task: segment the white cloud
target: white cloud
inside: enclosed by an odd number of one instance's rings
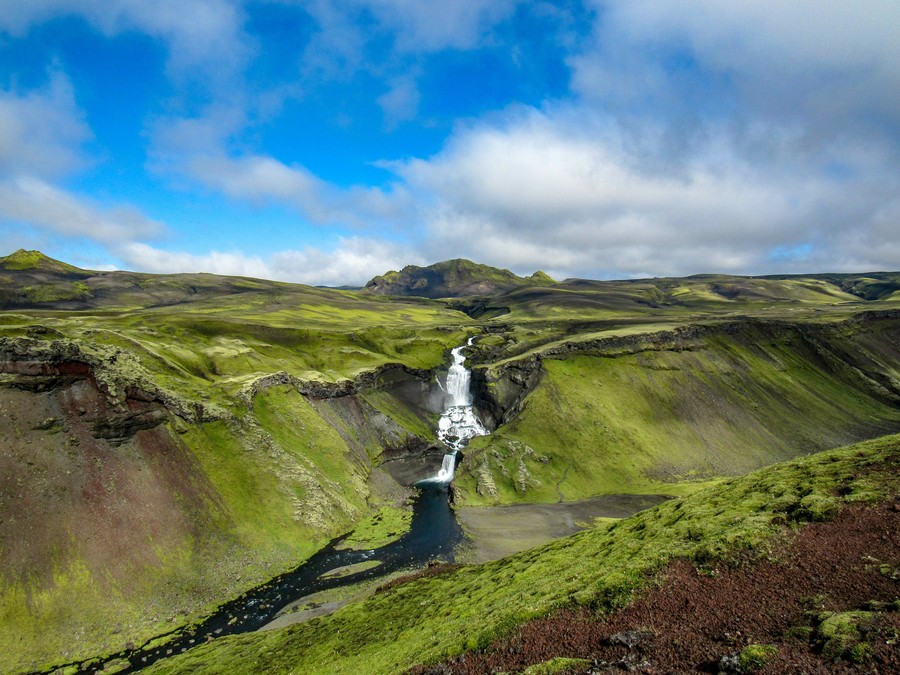
[[[66,174],[89,163],[80,146],[92,136],[75,103],[72,88],[68,80],[60,74],[53,74],[46,88],[19,95],[10,91],[0,91],[0,176],[30,174],[48,177]]]
[[[203,75],[201,79],[223,80],[240,68],[250,51],[247,39],[242,31],[243,17],[238,3],[226,0],[119,0],[29,0],[25,2],[5,3],[0,14],[0,30],[19,37],[34,26],[51,19],[63,16],[79,16],[108,36],[118,35],[134,29],[167,42],[170,52],[170,70],[179,77]]]
[[[375,275],[412,263],[421,262],[421,258],[406,245],[380,240],[353,237],[340,239],[334,249],[330,251],[309,247],[302,250],[285,250],[276,252],[266,257],[248,256],[241,252],[222,252],[214,251],[204,254],[193,254],[166,251],[140,243],[130,244],[119,249],[119,253],[130,268],[153,273],[204,272],[272,279],[312,285],[363,285]]]
[[[875,248],[866,254],[876,231],[889,229],[895,212],[884,208],[894,200],[900,181],[894,177],[882,183],[837,179],[791,161],[789,139],[764,163],[747,160],[727,129],[709,131],[703,143],[695,142],[677,167],[657,162],[665,135],[651,133],[636,147],[616,123],[562,111],[544,113],[519,111],[502,124],[482,125],[460,131],[441,153],[427,160],[416,160],[394,167],[418,196],[427,196],[436,206],[423,216],[428,224],[427,251],[437,256],[444,250],[523,272],[542,267],[570,276],[627,276],[716,272],[753,273],[782,271],[815,261],[839,260],[853,250],[856,264],[868,267],[879,261],[900,267],[900,258],[886,258]],[[881,163],[877,153],[857,146],[858,164]],[[772,257],[773,250],[810,250],[797,260]],[[846,249],[849,230],[868,244]]]
[[[490,29],[513,13],[518,0],[446,0],[435,3],[424,3],[418,0],[358,0],[359,5],[366,8],[385,26],[394,31],[397,46],[404,51],[432,51],[448,48],[464,49],[470,48],[482,40]]]
[[[318,224],[333,224],[363,227],[388,226],[403,218],[404,211],[408,206],[408,200],[402,188],[387,192],[379,188],[359,186],[342,188],[322,180],[300,165],[289,166],[271,157],[253,155],[235,158],[220,155],[192,157],[188,163],[188,171],[194,179],[231,197],[263,203],[271,201],[291,206],[312,222]]]
[[[761,0],[754,2],[710,0],[636,0],[632,2],[595,2],[599,9],[594,40],[572,60],[574,89],[588,100],[633,114],[637,110],[679,122],[678,117],[727,115],[735,122],[763,117],[801,126],[812,144],[848,131],[860,135],[883,133],[885,119],[900,123],[900,99],[893,93],[900,89],[900,4],[892,0],[874,0],[862,4],[828,0]]]
[[[99,205],[88,199],[60,189],[38,179],[27,177],[19,177],[6,181],[0,181],[0,216],[3,220],[23,222],[35,227],[68,237],[81,237],[106,244],[117,244],[123,241],[157,236],[163,232],[165,226],[150,219],[131,207],[108,207]]]

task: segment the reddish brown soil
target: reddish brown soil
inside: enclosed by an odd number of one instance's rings
[[[391,589],[408,583],[421,578],[436,576],[450,572],[460,568],[462,565],[456,564],[431,562],[425,568],[414,573],[398,577],[381,585],[376,588],[376,593],[381,593]]]
[[[108,399],[85,364],[62,364],[3,362],[0,370],[22,376],[15,386],[0,387],[0,494],[0,575],[31,590],[53,586],[55,573],[73,559],[84,562],[95,580],[130,580],[137,570],[159,565],[158,551],[181,545],[186,536],[196,536],[208,528],[211,508],[216,502],[216,493],[201,472],[194,456],[164,422],[165,416],[161,405],[134,397],[118,403]],[[130,585],[124,582],[122,590],[127,593]]]
[[[702,574],[684,560],[670,564],[659,584],[627,608],[597,620],[586,612],[562,611],[522,626],[518,632],[483,651],[467,654],[451,662],[413,670],[417,673],[462,675],[517,671],[558,656],[586,658],[594,665],[570,672],[602,672],[628,670],[651,673],[718,672],[721,657],[738,653],[746,644],[759,643],[778,645],[777,657],[759,673],[900,673],[900,612],[882,611],[878,626],[866,639],[876,648],[873,658],[863,665],[823,658],[817,640],[786,637],[789,628],[816,625],[815,614],[824,610],[844,611],[868,608],[873,600],[890,604],[900,596],[900,583],[896,578],[900,560],[900,500],[875,507],[851,506],[842,510],[834,521],[807,525],[786,543],[775,559],[739,564]],[[630,647],[617,643],[627,639],[638,642]],[[880,565],[890,565],[893,574]]]

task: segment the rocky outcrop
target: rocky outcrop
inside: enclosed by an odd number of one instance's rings
[[[522,361],[512,362],[496,368],[477,368],[472,371],[473,404],[480,418],[488,429],[493,430],[515,418],[521,411],[527,396],[539,383],[544,373],[540,358],[533,357]]]
[[[427,383],[431,377],[430,371],[410,368],[400,364],[387,364],[374,370],[363,372],[353,379],[345,379],[334,382],[302,379],[283,371],[258,376],[244,385],[238,393],[240,400],[250,408],[253,397],[275,386],[290,385],[300,393],[312,399],[330,399],[354,395],[365,391],[392,388],[404,388],[411,384],[415,387],[423,384],[427,389]]]
[[[143,429],[152,428],[166,420],[169,411],[187,421],[202,422],[221,419],[225,413],[214,406],[194,401],[187,401],[156,385],[134,355],[120,348],[77,342],[65,339],[44,340],[29,338],[0,338],[0,385],[40,393],[67,387],[83,380],[97,390],[104,402],[102,416],[96,419],[93,427],[97,438],[124,439]]]

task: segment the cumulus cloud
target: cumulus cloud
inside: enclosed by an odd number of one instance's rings
[[[88,199],[60,189],[37,179],[26,177],[19,177],[9,181],[0,181],[0,218],[27,223],[34,227],[42,228],[67,237],[81,237],[108,244],[116,244],[125,240],[158,236],[165,230],[162,223],[151,220],[132,207],[109,207],[101,206]]]
[[[447,250],[525,272],[541,265],[563,275],[633,276],[714,271],[741,273],[900,268],[897,195],[900,188],[900,104],[892,93],[900,89],[900,5],[879,1],[859,7],[837,2],[757,3],[639,0],[628,3],[597,2],[595,34],[570,59],[574,98],[563,104],[546,104],[539,110],[521,107],[460,128],[437,155],[392,165],[413,193],[434,206],[419,213],[427,225],[426,250],[435,259]]]
[[[572,59],[574,90],[592,102],[622,110],[626,114],[649,110],[662,117],[728,115],[735,123],[766,118],[796,125],[807,133],[807,142],[816,143],[838,134],[883,135],[886,123],[895,130],[900,114],[900,100],[892,93],[900,89],[900,5],[890,0],[876,0],[859,5],[831,0],[724,2],[713,0],[639,0],[627,3],[595,2],[599,10],[594,38]]]
[[[890,207],[899,186],[896,178],[879,183],[860,179],[838,180],[789,161],[790,142],[768,162],[759,164],[746,159],[727,130],[708,134],[704,144],[696,143],[677,169],[654,160],[666,150],[646,141],[636,146],[613,120],[589,118],[579,120],[566,111],[552,114],[521,110],[503,125],[480,125],[461,131],[441,153],[427,160],[413,160],[395,168],[417,194],[427,194],[436,206],[424,214],[429,230],[429,253],[450,250],[525,272],[539,267],[552,268],[557,274],[591,276],[687,274],[703,271],[750,273],[784,271],[802,264],[842,260],[841,267],[887,260],[874,252],[865,255],[865,244],[848,247],[847,231],[870,232],[887,229],[895,212]]]
[[[19,94],[12,91],[0,91],[0,176],[27,174],[49,177],[65,174],[84,166],[90,161],[81,150],[82,144],[91,138],[91,133],[77,107],[70,82],[59,73],[52,75],[47,86],[42,89]]]
[[[220,79],[240,67],[250,51],[249,43],[242,30],[243,16],[238,4],[227,0],[156,0],[152,3],[141,0],[30,0],[26,2],[5,3],[0,16],[0,30],[19,37],[34,26],[50,19],[62,16],[79,16],[108,36],[118,35],[131,30],[137,30],[162,40],[169,46],[171,72],[181,77],[198,75],[197,68],[204,78]]]
[[[299,250],[282,250],[265,257],[247,255],[241,252],[223,252],[213,251],[203,254],[194,254],[167,251],[141,243],[134,243],[120,248],[119,253],[130,268],[154,273],[207,272],[218,274],[257,277],[313,285],[364,285],[369,279],[389,269],[397,269],[407,264],[421,262],[421,258],[406,245],[380,240],[353,237],[341,239],[332,251],[309,247]]]

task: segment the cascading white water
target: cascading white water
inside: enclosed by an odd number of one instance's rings
[[[447,407],[439,420],[437,434],[439,439],[452,450],[443,457],[441,469],[436,476],[428,480],[428,482],[450,483],[455,474],[457,451],[464,447],[471,438],[489,434],[487,430],[475,415],[472,406],[472,398],[470,388],[470,371],[464,367],[465,358],[462,354],[463,349],[471,345],[474,338],[470,338],[465,345],[459,346],[451,351],[452,361],[446,380],[445,390],[449,399]]]

